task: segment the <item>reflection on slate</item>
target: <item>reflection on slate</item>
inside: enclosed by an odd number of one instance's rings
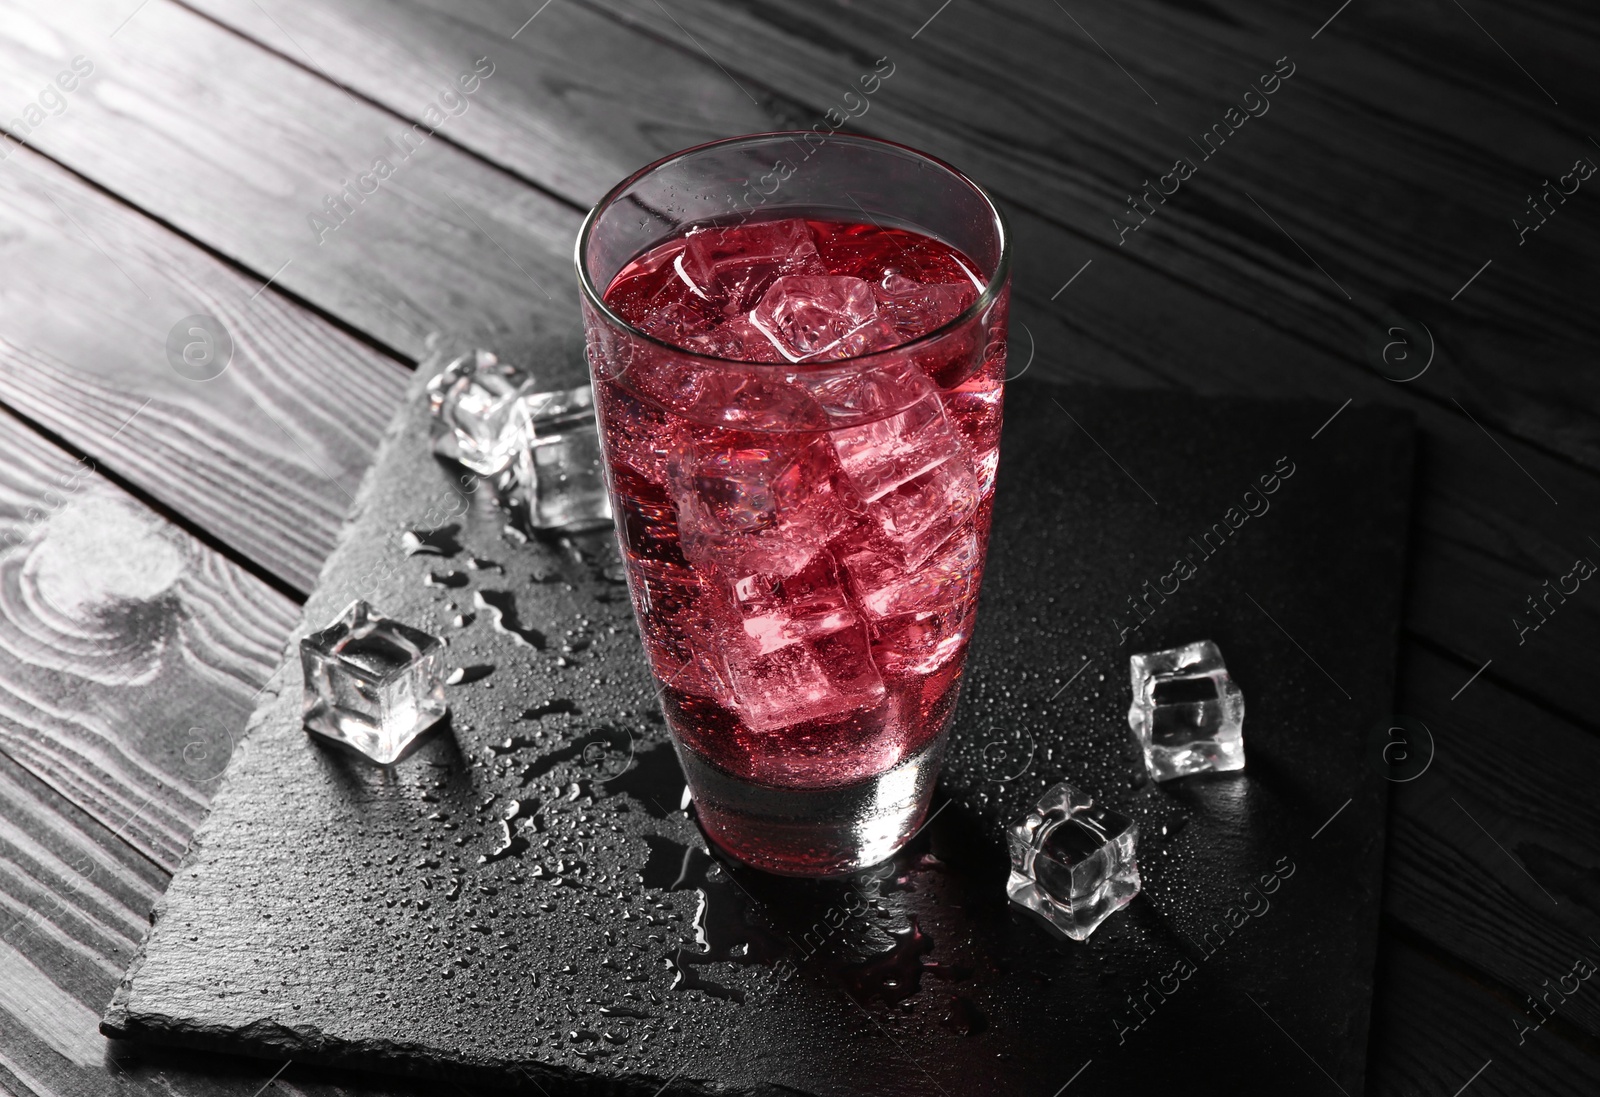
[[[266,1056],[465,1079],[475,1075],[553,1095],[614,1085],[625,1092],[779,1092],[889,1094],[1054,1093],[1080,1070],[1071,1093],[1230,1092],[1361,1092],[1383,852],[1385,782],[1362,755],[1368,728],[1389,713],[1411,454],[1410,422],[1394,412],[1348,409],[1312,441],[1331,408],[1015,384],[1010,389],[992,550],[959,722],[934,820],[893,863],[849,880],[815,884],[729,869],[707,856],[680,801],[683,786],[656,707],[608,533],[549,543],[506,535],[502,516],[431,457],[419,391],[398,418],[306,613],[314,628],[361,595],[386,612],[448,637],[447,665],[495,670],[449,687],[452,718],[391,769],[378,769],[309,739],[299,726],[299,672],[280,671],[103,1027],[110,1034]],[[1084,944],[1060,941],[1006,901],[1003,827],[1063,778],[1138,820],[1144,892]],[[1149,783],[1127,724],[1129,653],[1214,638],[1249,699],[1246,771]],[[407,555],[404,531],[458,527],[431,552]],[[446,570],[469,577],[461,587],[428,581]]]

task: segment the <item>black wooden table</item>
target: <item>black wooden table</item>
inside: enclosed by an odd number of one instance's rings
[[[286,1064],[154,1052],[106,1042],[95,1024],[223,770],[404,384],[434,331],[515,352],[558,344],[576,325],[570,245],[582,213],[615,180],[663,152],[718,136],[776,128],[844,128],[902,140],[958,163],[1001,196],[1018,237],[1012,354],[1035,375],[1120,386],[1321,398],[1332,420],[1352,400],[1410,408],[1423,428],[1397,713],[1432,729],[1433,759],[1421,777],[1394,786],[1369,1085],[1371,1093],[1593,1094],[1600,1083],[1600,983],[1572,979],[1575,964],[1600,962],[1600,722],[1589,709],[1600,673],[1600,579],[1584,577],[1600,557],[1599,313],[1600,140],[1600,13],[1578,3],[1431,0],[1409,5],[1158,0],[900,0],[876,4],[714,0],[10,0],[0,12],[0,247],[0,538],[0,1090],[21,1094],[209,1094],[410,1092],[399,1086]]]

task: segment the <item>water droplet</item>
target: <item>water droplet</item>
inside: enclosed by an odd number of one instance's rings
[[[491,614],[496,630],[511,636],[523,645],[544,651],[546,644],[544,635],[536,629],[521,625],[516,609],[514,596],[510,591],[494,590],[480,590],[474,592],[474,604],[481,609],[487,609]]]
[[[565,699],[555,699],[526,709],[521,715],[520,719],[537,719],[550,715],[563,714],[578,715],[582,712],[573,701]]]
[[[496,669],[492,664],[475,664],[454,668],[445,679],[445,684],[450,685],[470,684],[488,677]]]
[[[645,1011],[633,1007],[618,1005],[602,1006],[598,1011],[601,1016],[610,1017],[619,1017],[639,1019],[650,1019],[652,1015]]]
[[[941,1021],[942,1025],[962,1036],[973,1036],[987,1029],[987,1018],[983,1012],[974,1002],[962,996],[952,995],[949,1000],[947,1014]]]
[[[402,534],[401,543],[406,555],[430,555],[451,558],[462,550],[456,536],[460,528],[457,523],[432,529],[415,529],[407,530]]]
[[[926,966],[921,957],[933,948],[933,941],[921,931],[913,915],[910,925],[902,930],[889,932],[895,943],[887,950],[858,963],[846,965],[841,973],[853,998],[862,1003],[877,997],[889,1006],[897,1005],[917,992]]]

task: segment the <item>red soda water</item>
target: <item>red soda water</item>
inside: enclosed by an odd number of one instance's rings
[[[713,838],[742,860],[783,873],[816,874],[845,870],[837,849],[879,847],[885,857],[919,824],[958,691],[985,552],[1001,421],[1004,345],[979,346],[944,329],[978,299],[985,283],[975,264],[947,243],[902,227],[791,217],[698,227],[646,251],[618,272],[602,296],[615,313],[667,346],[638,341],[596,366],[596,397],[630,588],[651,666],[704,824]],[[897,796],[923,805],[874,836],[872,817]]]

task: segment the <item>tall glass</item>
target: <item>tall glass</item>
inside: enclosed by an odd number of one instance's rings
[[[632,600],[661,700],[702,826],[713,841],[737,860],[769,871],[806,877],[845,873],[888,858],[916,832],[927,812],[959,690],[987,543],[1000,430],[1010,259],[1006,221],[986,191],[951,167],[903,145],[860,137],[800,132],[746,136],[694,147],[645,167],[609,192],[583,222],[576,251],[590,364],[611,492]],[[752,361],[702,341],[696,354],[649,333],[606,299],[609,286],[685,234],[736,242],[789,218],[849,227],[847,233],[909,230],[957,252],[972,282],[959,313],[893,348],[826,360]]]

